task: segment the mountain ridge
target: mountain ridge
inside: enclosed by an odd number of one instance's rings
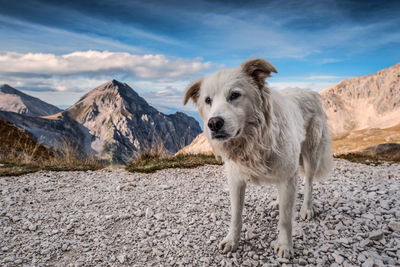
[[[400,123],[400,117],[399,113],[400,105],[400,62],[392,66],[381,70],[373,74],[345,79],[326,89],[320,92],[322,99],[324,109],[328,116],[329,120],[328,122],[331,128],[334,138],[338,138],[350,131],[371,128],[387,128],[396,125]]]
[[[12,87],[7,84],[2,84],[4,85],[0,85],[0,110],[14,112],[30,116],[37,117],[51,115],[59,112],[62,110],[55,106],[50,104],[43,101],[38,98],[28,95]]]

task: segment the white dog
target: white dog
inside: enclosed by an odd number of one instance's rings
[[[254,59],[243,63],[236,68],[219,71],[193,83],[185,92],[184,105],[191,99],[195,103],[204,122],[204,131],[216,154],[222,158],[224,162],[229,184],[231,200],[231,222],[229,232],[220,244],[220,248],[224,253],[237,250],[242,224],[242,214],[246,183],[271,183],[276,184],[278,190],[279,216],[279,233],[274,252],[281,257],[289,257],[293,253],[292,234],[292,221],[296,188],[296,175],[301,166],[305,174],[304,202],[301,209],[300,214],[303,219],[309,219],[313,217],[312,197],[312,182],[314,177],[320,177],[326,174],[331,168],[332,160],[326,116],[322,108],[318,94],[308,90],[288,89],[277,92],[265,86],[265,79],[270,76],[271,72],[277,72],[273,65],[262,59]]]

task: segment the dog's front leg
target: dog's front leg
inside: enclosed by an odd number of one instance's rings
[[[277,242],[275,246],[275,252],[279,257],[283,257],[288,258],[293,254],[292,231],[292,221],[293,213],[295,198],[295,185],[296,181],[295,177],[293,177],[283,181],[277,185],[278,189],[279,197],[279,223],[278,227],[279,229],[279,233]]]
[[[229,232],[219,245],[219,247],[223,253],[232,252],[236,250],[238,246],[242,224],[242,215],[246,185],[244,181],[237,179],[237,177],[229,177],[230,175],[228,173],[228,182],[230,191],[231,207],[231,222]]]

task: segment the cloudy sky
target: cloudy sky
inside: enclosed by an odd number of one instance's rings
[[[60,107],[65,108],[77,101],[82,95],[107,80],[115,79],[126,82],[153,105],[165,112],[179,110],[193,112],[193,106],[182,107],[182,93],[190,81],[220,69],[236,66],[246,59],[253,57],[262,57],[273,63],[279,72],[269,80],[270,86],[277,89],[288,87],[310,88],[319,91],[345,78],[370,74],[400,62],[400,1],[341,1],[330,0],[278,1],[117,1],[106,0],[86,1],[66,1],[36,0],[12,1],[0,0],[0,84],[5,83]]]

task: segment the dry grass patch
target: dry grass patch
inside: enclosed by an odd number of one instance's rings
[[[214,155],[200,154],[192,155],[194,154],[182,154],[171,156],[166,156],[161,153],[144,152],[139,155],[137,159],[127,166],[126,169],[131,172],[151,173],[155,172],[159,170],[170,168],[194,168],[205,165],[222,165],[222,162],[216,159]]]
[[[102,164],[93,158],[81,158],[75,153],[76,149],[72,147],[66,142],[63,144],[64,148],[62,151],[52,151],[46,147],[37,143],[30,135],[12,124],[0,118],[0,176],[15,176],[35,172],[39,170],[65,171],[86,170],[96,170],[104,167]]]
[[[368,165],[373,165],[375,166],[380,165],[384,163],[385,162],[375,157],[368,156],[355,153],[350,153],[346,154],[334,155],[335,158],[345,159],[345,160],[356,163],[360,163]]]
[[[336,154],[344,154],[357,152],[362,151],[366,149],[380,144],[391,143],[400,143],[400,124],[392,127],[384,129],[373,128],[353,131],[339,139],[333,139],[333,149]]]

